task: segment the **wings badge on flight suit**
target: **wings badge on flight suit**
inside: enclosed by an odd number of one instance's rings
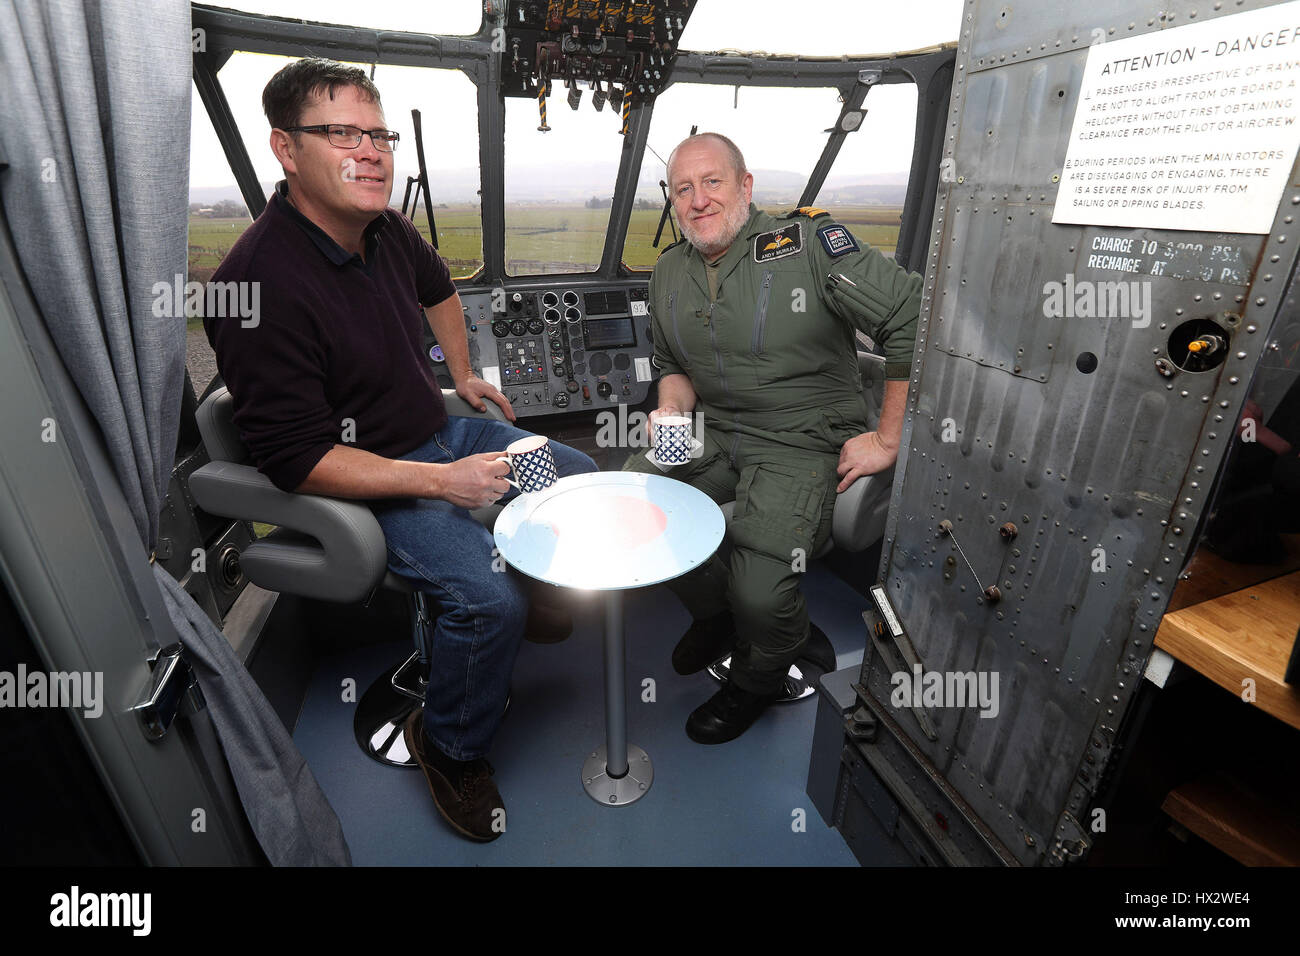
[[[757,264],[781,258],[799,253],[803,248],[802,227],[800,223],[793,223],[781,229],[760,234],[753,241],[753,258]]]

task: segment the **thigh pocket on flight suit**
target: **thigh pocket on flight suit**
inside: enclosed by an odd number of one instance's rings
[[[785,562],[793,563],[801,556],[809,558],[830,530],[828,493],[832,487],[824,465],[814,464],[804,467],[782,464],[764,464],[746,468],[737,487],[735,510],[730,532],[733,543]]]

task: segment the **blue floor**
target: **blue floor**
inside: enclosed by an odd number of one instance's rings
[[[668,657],[690,618],[675,597],[663,586],[628,593],[625,601],[629,740],[648,751],[654,766],[654,783],[645,797],[628,807],[602,807],[586,795],[579,778],[583,758],[604,740],[601,603],[595,595],[578,610],[574,635],[558,645],[523,644],[514,673],[512,705],[489,755],[507,811],[505,835],[491,844],[476,844],[459,837],[439,817],[420,772],[387,768],[362,755],[351,732],[354,704],[341,702],[341,682],[352,677],[360,689],[409,652],[408,642],[370,646],[326,659],[314,677],[293,737],[340,818],[356,865],[736,865],[849,866],[857,863],[838,832],[826,826],[805,791],[817,697],[770,708],[739,740],[708,748],[691,742],[683,732],[687,715],[714,692],[716,685],[705,673],[683,678],[673,671]],[[861,661],[865,636],[860,613],[866,602],[838,578],[814,563],[803,582],[812,618],[833,641],[841,668]],[[642,702],[643,680],[655,681],[655,702]],[[792,825],[804,817],[803,833]]]

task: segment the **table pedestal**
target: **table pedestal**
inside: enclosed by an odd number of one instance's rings
[[[606,743],[592,752],[581,767],[583,784],[587,794],[602,805],[621,806],[634,802],[647,792],[653,780],[653,767],[647,752],[626,740],[626,687],[623,621],[623,591],[609,589],[605,594],[605,619],[604,660],[606,707]]]

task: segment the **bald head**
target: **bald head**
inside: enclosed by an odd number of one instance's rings
[[[741,151],[732,140],[722,134],[711,132],[704,132],[687,137],[674,148],[667,161],[667,172],[670,189],[673,183],[673,164],[679,150],[689,146],[692,150],[712,148],[719,150],[725,158],[737,181],[743,179],[748,172]]]

